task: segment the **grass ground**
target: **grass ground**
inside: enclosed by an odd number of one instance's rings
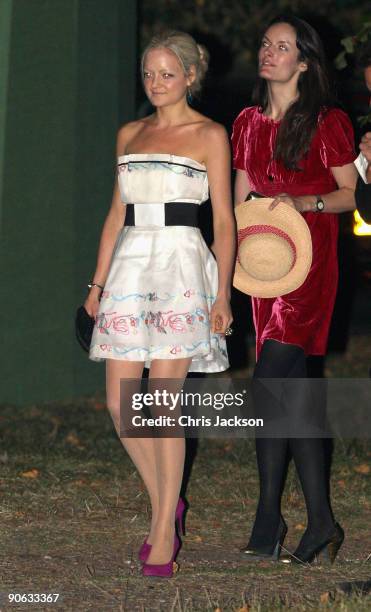
[[[346,540],[333,567],[318,564],[306,567],[290,567],[268,562],[249,564],[239,558],[238,547],[246,543],[253,521],[258,491],[253,444],[251,440],[200,440],[187,490],[189,506],[186,524],[187,532],[179,558],[180,572],[170,581],[142,579],[136,552],[146,534],[149,518],[148,500],[137,474],[115,435],[102,398],[87,398],[75,403],[18,408],[3,406],[0,418],[0,507],[1,527],[0,568],[0,610],[128,611],[199,612],[265,612],[290,608],[298,612],[310,610],[363,611],[371,609],[370,582],[370,542],[371,506],[369,484],[371,447],[365,440],[337,440],[333,456],[332,499],[337,519],[345,528]],[[370,336],[359,333],[352,336],[346,355],[333,355],[327,360],[326,371],[329,376],[366,376],[371,362]],[[282,508],[289,527],[285,548],[293,550],[305,527],[305,509],[297,477],[290,469]],[[8,593],[60,593],[57,603],[9,604]]]

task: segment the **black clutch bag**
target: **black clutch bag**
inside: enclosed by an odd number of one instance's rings
[[[88,314],[84,306],[80,306],[76,312],[75,323],[75,327],[76,337],[79,343],[83,349],[87,352],[89,352],[95,320]]]

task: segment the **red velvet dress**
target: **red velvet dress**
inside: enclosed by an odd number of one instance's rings
[[[307,157],[300,162],[301,171],[288,170],[279,162],[271,159],[280,122],[264,116],[257,107],[244,108],[234,123],[232,136],[234,168],[246,171],[252,190],[270,198],[282,192],[294,196],[323,195],[336,190],[337,186],[330,168],[351,163],[355,159],[353,129],[348,116],[337,108],[320,114],[317,131],[314,136]],[[337,214],[306,212],[302,213],[310,229],[313,248],[313,260],[309,274],[301,287],[291,293],[275,298],[252,298],[253,314],[256,336],[256,350],[258,358],[264,340],[272,339],[302,347],[307,355],[325,355],[330,324],[336,295],[338,276],[337,251],[338,223]]]

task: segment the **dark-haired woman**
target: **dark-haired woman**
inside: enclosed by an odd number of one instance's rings
[[[306,378],[306,355],[324,355],[337,287],[337,255],[338,213],[354,209],[355,168],[352,162],[355,158],[352,127],[345,113],[331,106],[330,91],[321,40],[309,24],[295,17],[279,17],[272,22],[263,36],[258,57],[259,76],[255,92],[256,106],[245,108],[236,119],[233,130],[234,166],[237,170],[235,189],[235,202],[243,202],[252,191],[274,198],[271,208],[283,201],[290,204],[303,214],[311,232],[313,248],[313,261],[308,277],[300,288],[286,295],[270,299],[252,298],[256,340],[257,361],[253,378]],[[334,521],[328,497],[323,440],[318,438],[256,439],[257,459],[260,483],[260,497],[250,540],[243,553],[246,559],[277,558],[287,529],[280,508],[288,451],[292,454],[304,494],[308,516],[307,528],[294,554],[282,559],[288,562],[312,562],[320,552],[327,551],[333,561],[343,539],[342,529]],[[311,410],[305,397],[294,397],[287,408],[296,419]],[[267,401],[274,402],[274,398],[261,392],[257,400],[262,406]]]

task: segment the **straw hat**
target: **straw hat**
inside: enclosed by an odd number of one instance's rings
[[[238,289],[243,292],[256,297],[275,297],[287,294],[300,287],[306,278],[310,269],[312,260],[312,247],[310,231],[302,215],[289,204],[282,202],[272,210],[268,210],[273,198],[260,198],[239,204],[235,209],[238,233],[238,250],[233,285]]]

